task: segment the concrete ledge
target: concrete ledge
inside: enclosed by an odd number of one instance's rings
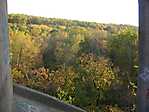
[[[82,109],[72,105],[68,104],[65,103],[59,100],[54,97],[48,95],[32,89],[25,87],[20,85],[14,84],[14,94],[15,94],[22,97],[36,101],[41,103],[47,106],[51,107],[67,112],[86,112],[86,111]]]

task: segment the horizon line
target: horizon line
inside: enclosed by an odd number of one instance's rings
[[[94,20],[89,20],[81,19],[83,20],[79,19],[74,19],[68,18],[56,17],[52,17],[37,15],[32,14],[18,13],[17,12],[13,13],[15,12],[11,13],[13,12],[9,13],[8,11],[8,15],[12,14],[16,14],[20,15],[18,14],[23,15],[30,16],[41,17],[49,19],[51,18],[52,19],[62,19],[66,20],[70,21],[68,20],[73,21],[86,22],[100,24],[107,24],[116,25],[120,25],[133,26],[138,27],[138,25],[130,24],[125,23],[127,24],[124,23],[119,23],[105,22],[101,22]]]

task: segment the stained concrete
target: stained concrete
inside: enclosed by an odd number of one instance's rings
[[[14,112],[64,112],[64,111],[54,108],[40,102],[35,101],[32,99],[28,99],[21,96],[15,95],[14,97],[16,109]]]
[[[29,88],[18,85],[14,85],[14,107],[16,107],[14,111],[15,112],[87,112],[82,109],[72,105],[66,104],[64,102],[60,101],[57,99],[53,97],[48,95],[34,90]]]
[[[137,98],[137,111],[140,112],[149,112],[149,0],[139,0],[139,56],[140,66],[140,70],[138,79],[138,83]]]
[[[12,82],[9,71],[10,67],[9,66],[9,53],[8,48],[9,50],[8,31],[8,21],[7,16],[8,18],[7,13],[7,0],[0,0],[0,112],[12,112],[12,100],[13,102],[12,97]]]

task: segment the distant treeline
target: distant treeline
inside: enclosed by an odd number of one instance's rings
[[[74,20],[61,19],[57,18],[48,18],[35,16],[31,16],[22,14],[9,14],[9,20],[8,18],[9,23],[18,24],[33,24],[40,25],[55,26],[64,26],[69,27],[78,26],[88,28],[96,28],[98,27],[99,29],[108,31],[112,32],[117,31],[124,28],[129,27],[135,27],[137,30],[137,27],[129,25],[124,25],[120,24],[122,25],[110,24],[105,24],[93,22],[89,22]]]

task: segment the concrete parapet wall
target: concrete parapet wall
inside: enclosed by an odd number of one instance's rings
[[[15,94],[22,97],[33,100],[38,102],[42,102],[41,103],[50,107],[55,108],[61,110],[65,112],[86,112],[86,111],[82,109],[72,105],[68,104],[65,103],[59,100],[54,97],[48,95],[37,91],[26,87],[15,84],[14,87],[14,94]]]

